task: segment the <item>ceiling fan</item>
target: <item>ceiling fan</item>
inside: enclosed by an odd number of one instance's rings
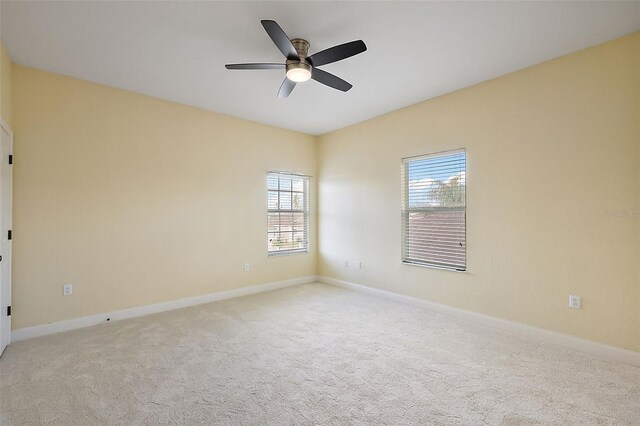
[[[309,42],[300,38],[290,39],[278,24],[272,20],[262,20],[261,23],[274,43],[287,59],[285,63],[261,63],[227,64],[226,68],[232,70],[258,70],[277,69],[286,70],[286,76],[278,92],[278,98],[287,98],[298,83],[313,79],[332,88],[345,92],[352,88],[351,84],[340,78],[316,67],[339,61],[361,53],[368,49],[362,40],[353,41],[332,47],[308,56]]]

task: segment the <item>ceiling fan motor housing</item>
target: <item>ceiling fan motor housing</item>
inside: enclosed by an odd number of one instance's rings
[[[295,38],[290,41],[298,53],[300,60],[286,60],[286,71],[294,69],[303,69],[307,71],[311,72],[311,66],[306,59],[307,58],[310,45],[308,41],[299,38]]]

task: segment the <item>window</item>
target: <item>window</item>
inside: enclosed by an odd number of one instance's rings
[[[466,270],[466,187],[465,183],[466,163],[466,154],[464,150],[459,150],[418,157],[407,158],[402,161],[402,262],[407,263],[444,268],[462,271]]]
[[[268,255],[301,253],[309,251],[309,176],[280,172],[269,172],[267,176],[268,208]]]

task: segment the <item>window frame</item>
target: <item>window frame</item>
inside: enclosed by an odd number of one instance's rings
[[[273,257],[309,253],[310,249],[310,181],[311,176],[297,173],[282,171],[268,171],[266,174],[267,220],[267,257]],[[274,213],[303,213],[303,228],[304,242],[305,246],[301,248],[281,250],[270,250],[269,237],[273,232],[269,232],[269,216]],[[282,192],[298,193],[303,194],[303,208],[301,209],[288,209],[269,209],[269,196],[270,192],[275,192],[279,195]],[[280,180],[282,176],[287,176],[299,178],[303,180],[303,187],[302,191],[294,191],[292,185],[291,190],[284,190],[280,189]],[[278,189],[274,190],[269,188],[269,179],[275,176],[278,180]],[[292,230],[290,231],[277,231],[280,232],[291,232],[292,234],[297,231]]]
[[[402,187],[401,212],[401,244],[400,251],[402,264],[407,265],[465,273],[468,271],[467,209],[467,183],[466,179],[467,163],[467,153],[465,148],[449,150],[402,158],[401,163],[401,183]],[[408,215],[414,212],[432,212],[437,210],[446,211],[452,211],[459,210],[463,212],[464,220],[464,268],[437,262],[422,261],[417,259],[411,259],[406,256],[408,243],[407,239]],[[408,164],[413,161],[458,154],[463,152],[464,156],[465,189],[464,187],[464,207],[451,208],[443,207],[409,207],[409,187]]]

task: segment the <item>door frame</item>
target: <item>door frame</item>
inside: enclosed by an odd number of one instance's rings
[[[8,297],[8,302],[2,301],[1,306],[11,306],[12,269],[12,251],[11,244],[9,244],[8,252],[4,254],[2,261],[7,261],[9,270],[8,274],[9,278]],[[9,125],[0,116],[0,131],[4,130],[8,134],[9,140],[9,152],[12,156],[13,148],[13,132]],[[11,179],[10,178],[11,186],[10,192],[11,196],[9,215],[10,215],[9,220],[10,227],[12,222],[12,212],[13,190],[13,172],[11,167],[10,171]],[[8,336],[1,336],[2,330],[0,326],[0,343],[6,339],[7,347],[11,342],[11,317],[8,318],[9,326]],[[0,311],[1,316],[7,315],[7,312]],[[0,347],[0,355],[2,355],[3,350],[7,348]],[[8,157],[7,159],[0,158],[0,161],[8,161]],[[1,229],[0,232],[4,232]]]

